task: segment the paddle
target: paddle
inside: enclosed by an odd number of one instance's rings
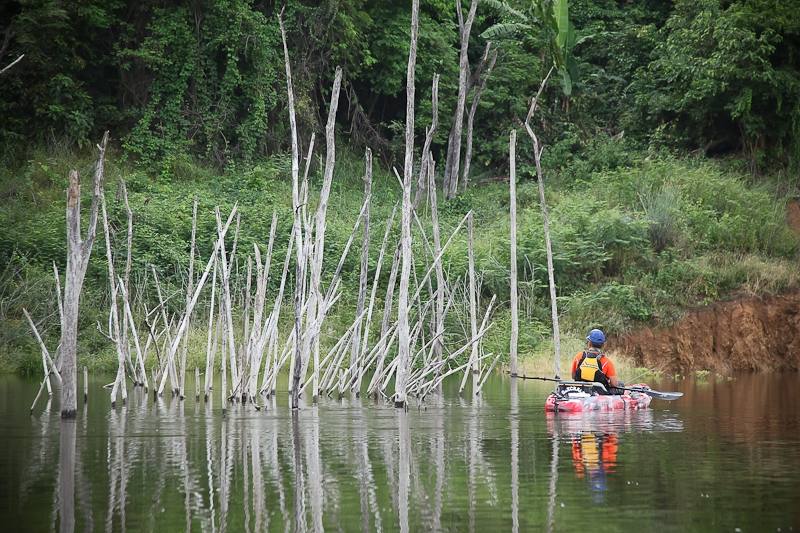
[[[612,387],[616,389],[642,393],[657,399],[668,401],[676,400],[683,396],[683,392],[663,392],[654,390],[649,388],[629,387]],[[601,383],[593,382],[571,381],[553,378],[517,375],[522,379],[529,379],[554,382],[567,385],[586,386],[590,385],[601,388],[603,390],[607,390]]]

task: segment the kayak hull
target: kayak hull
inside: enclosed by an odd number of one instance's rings
[[[626,391],[621,395],[609,395],[589,394],[573,388],[567,388],[550,394],[545,401],[545,412],[563,412],[574,413],[590,411],[610,411],[648,409],[652,397],[642,392]],[[650,388],[645,384],[635,384],[631,388]]]

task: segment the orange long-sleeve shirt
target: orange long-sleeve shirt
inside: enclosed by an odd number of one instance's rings
[[[599,359],[600,368],[603,374],[609,379],[617,376],[617,374],[613,363],[607,355],[603,354]],[[573,360],[570,374],[573,378],[585,351],[581,351],[576,354]]]

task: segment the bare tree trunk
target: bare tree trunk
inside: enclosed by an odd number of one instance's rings
[[[554,374],[556,378],[560,378],[560,333],[558,320],[556,288],[554,277],[552,252],[552,248],[549,229],[549,219],[544,190],[543,174],[541,164],[541,155],[544,147],[540,147],[538,138],[530,125],[540,96],[546,85],[548,80],[554,69],[552,67],[541,84],[537,94],[532,101],[525,123],[525,127],[533,142],[537,179],[546,245],[548,274],[551,304],[551,313],[553,325],[554,345]]]
[[[459,69],[459,84],[457,100],[453,123],[453,127],[449,141],[444,180],[446,199],[454,197],[458,189],[458,181],[461,153],[461,140],[469,74],[468,48],[470,35],[476,12],[478,0],[471,0],[470,7],[465,21],[461,5],[461,0],[456,0],[456,7],[459,23],[460,46]]]
[[[118,279],[115,273],[111,239],[110,225],[108,219],[104,194],[101,194],[101,209],[106,247],[107,266],[109,279],[110,299],[109,334],[115,344],[118,360],[118,368],[111,394],[111,403],[113,408],[116,404],[117,392],[122,388],[122,399],[125,404],[127,400],[127,393],[125,377],[125,349],[123,342],[120,313],[118,305],[118,294],[119,288]]]
[[[354,385],[354,391],[360,391],[361,387],[362,378],[368,367],[371,364],[367,355],[369,335],[372,319],[372,315],[376,298],[378,286],[389,236],[396,211],[396,205],[386,223],[384,235],[376,265],[368,308],[364,326],[363,337],[361,343],[361,357],[364,361],[362,370],[358,372],[358,377]],[[396,276],[396,268],[393,268],[394,276],[390,276],[392,289],[393,292],[394,279]],[[386,324],[387,329],[389,324]],[[381,336],[383,336],[384,330]]]
[[[510,350],[510,373],[512,377],[516,377],[518,372],[517,359],[518,338],[519,334],[518,301],[518,289],[517,284],[518,280],[517,263],[517,227],[516,220],[517,216],[516,203],[516,130],[512,130],[510,134],[509,149],[510,171],[509,180],[510,202],[510,295],[511,317]]]
[[[428,167],[430,164],[430,148],[436,131],[438,126],[438,94],[439,74],[434,74],[432,84],[432,95],[431,99],[432,117],[431,125],[426,129],[426,136],[422,150],[420,166],[417,187],[414,200],[414,209],[416,210],[425,193],[428,182]]]
[[[484,75],[481,76],[480,81],[474,90],[471,106],[467,117],[466,142],[462,180],[463,191],[467,189],[471,164],[473,144],[473,138],[474,118],[478,107],[482,92],[484,90],[487,80],[496,61],[498,53],[496,49],[489,57],[491,42],[487,42],[485,52],[478,70],[482,71],[485,65],[486,70]]]
[[[323,181],[316,216],[313,259],[311,270],[311,286],[312,294],[306,314],[318,322],[322,321],[326,312],[322,299],[321,286],[321,276],[324,253],[326,225],[326,215],[335,164],[335,121],[337,113],[342,74],[342,67],[337,67],[331,95],[328,117],[325,130],[326,136],[326,159],[323,177]],[[318,395],[319,361],[319,336],[315,334],[311,340],[314,360],[313,391],[312,396],[316,399]]]
[[[411,232],[411,184],[413,169],[414,126],[415,86],[415,71],[419,18],[419,0],[412,0],[411,37],[407,73],[406,93],[407,97],[406,108],[405,149],[401,220],[401,266],[400,285],[398,297],[398,362],[394,401],[395,407],[406,407],[406,385],[410,355],[409,318],[409,302],[408,293],[412,259],[411,254],[412,237]]]
[[[128,200],[127,189],[124,180],[120,182],[127,218],[126,260],[124,274],[124,288],[126,293],[130,295],[130,274],[132,266],[132,251],[133,229],[133,215]],[[124,356],[132,375],[135,387],[139,382],[136,369],[131,360],[128,338],[128,323],[123,318],[122,323],[122,344]]]
[[[205,374],[205,400],[208,400],[209,393],[213,383],[214,361],[214,357],[217,345],[217,340],[214,336],[214,319],[216,291],[217,268],[214,268],[212,273],[211,294],[211,298],[209,308],[207,339],[206,367]],[[216,331],[219,332],[219,323],[220,317],[217,322]]]
[[[370,230],[370,204],[372,180],[372,153],[368,147],[365,152],[365,162],[364,193],[366,205],[362,243],[362,250],[360,267],[359,290],[356,313],[358,320],[353,332],[353,338],[351,350],[350,380],[358,370],[359,359],[361,354],[361,346],[362,316],[365,306],[368,281]],[[354,394],[359,395],[360,390],[356,389]],[[367,322],[366,328],[370,327]]]
[[[475,266],[474,251],[474,213],[470,210],[468,221],[468,266],[469,288],[469,298],[470,318],[471,338],[476,338],[477,334],[477,303]],[[472,345],[471,355],[470,358],[472,362],[471,367],[473,374],[478,373],[478,344],[477,342]]]
[[[299,394],[302,365],[301,327],[303,302],[302,281],[305,275],[305,267],[303,230],[300,210],[301,204],[299,181],[299,153],[292,77],[282,10],[279,19],[279,23],[283,46],[287,87],[292,159],[291,164],[293,210],[294,214],[293,227],[294,241],[296,245],[296,266],[294,303],[295,317],[294,323],[295,341],[295,350],[291,380],[291,407],[296,410],[299,406]]]
[[[198,200],[196,196],[193,201],[192,216],[192,225],[190,247],[188,276],[187,279],[186,306],[188,306],[193,291],[194,275],[194,268],[196,239],[197,217]],[[180,399],[185,399],[185,385],[186,363],[188,352],[188,333],[183,340],[181,350],[179,385],[180,390],[179,395]]]
[[[434,314],[435,320],[435,326],[433,350],[435,359],[438,363],[442,360],[443,346],[444,324],[445,300],[445,292],[447,288],[441,261],[437,261],[435,265],[437,286],[436,293],[436,302]],[[431,159],[429,167],[429,194],[431,210],[431,216],[434,252],[438,258],[442,251],[438,211],[437,193],[435,179],[435,163]]]
[[[238,368],[236,358],[236,348],[234,334],[234,327],[230,281],[231,273],[234,263],[234,255],[237,241],[234,241],[230,255],[227,254],[224,239],[225,234],[223,230],[221,218],[217,209],[216,217],[218,237],[215,252],[219,254],[221,273],[221,295],[224,314],[220,317],[223,322],[223,333],[227,341],[228,359],[227,364],[224,356],[221,361],[223,365],[230,364],[230,378],[232,390],[238,380]],[[239,219],[237,213],[237,232],[239,225]],[[189,317],[185,317],[188,326]]]
[[[93,183],[93,194],[89,222],[85,235],[81,237],[80,196],[80,185],[78,172],[70,171],[66,212],[68,249],[64,296],[64,318],[61,325],[62,385],[61,406],[61,418],[73,418],[77,412],[77,333],[79,302],[86,270],[96,235],[96,230],[104,173],[105,153],[108,140],[107,131],[98,147],[99,155],[95,168]]]
[[[224,226],[218,229],[218,239],[217,239],[204,271],[198,281],[191,299],[178,326],[175,337],[170,341],[170,345],[166,360],[167,367],[174,363],[175,356],[179,348],[182,336],[185,334],[189,319],[212,267],[214,266],[219,253],[224,262],[223,242],[226,234],[236,213],[238,206],[235,205]],[[165,387],[167,378],[167,373],[165,370],[162,374],[159,386],[156,393],[161,396]],[[232,348],[228,348],[231,352],[231,357],[233,357]],[[232,319],[226,321],[232,324]]]

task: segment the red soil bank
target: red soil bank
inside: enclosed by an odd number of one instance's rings
[[[800,368],[800,291],[778,296],[754,297],[716,303],[708,307],[692,310],[673,326],[662,328],[645,328],[617,338],[610,339],[609,349],[633,357],[636,365],[662,370],[669,375],[694,370],[708,370],[725,374],[740,370],[796,370]]]

